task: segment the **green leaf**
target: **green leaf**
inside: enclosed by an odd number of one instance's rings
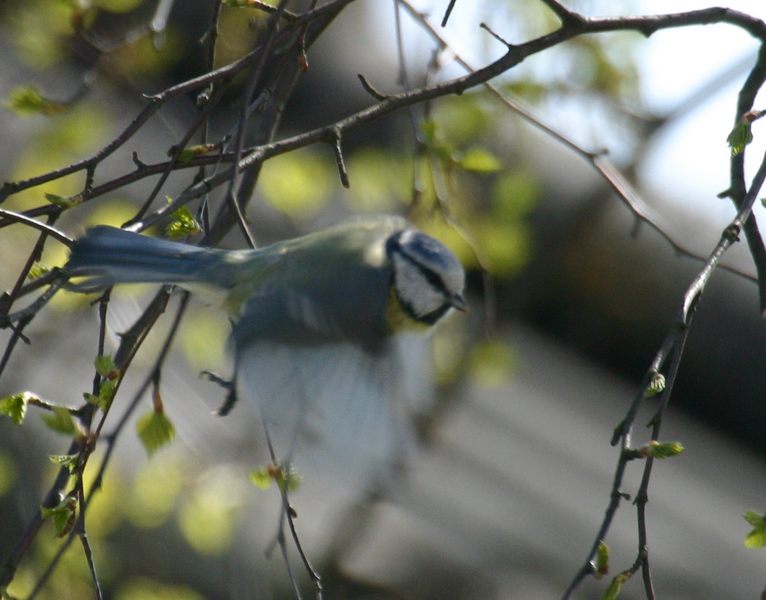
[[[252,470],[249,474],[249,478],[251,483],[260,489],[265,490],[269,489],[273,482],[272,476],[271,475],[266,467]]]
[[[51,508],[41,507],[41,513],[44,519],[52,519],[54,527],[57,537],[64,537],[73,528],[76,518],[76,499],[70,496],[66,496],[57,506]]]
[[[39,278],[51,271],[50,267],[39,262],[34,262],[28,272],[26,277],[30,280],[34,280]]]
[[[198,144],[182,149],[178,154],[177,161],[184,164],[190,162],[193,158],[207,154],[213,151],[218,147],[214,144]],[[172,156],[175,151],[176,147],[174,147],[169,150],[168,155],[172,157]]]
[[[165,229],[166,236],[174,240],[183,239],[192,234],[200,233],[201,229],[200,223],[196,220],[188,207],[184,205],[173,211],[171,215],[171,219]]]
[[[600,541],[597,549],[595,565],[595,577],[600,578],[606,575],[609,571],[609,556],[610,554],[608,545],[604,542]]]
[[[137,424],[137,432],[139,437],[147,452],[150,456],[158,449],[168,444],[174,439],[175,433],[173,424],[163,412],[152,411],[140,418]]]
[[[657,459],[662,459],[676,456],[682,453],[685,449],[682,443],[678,442],[665,442],[651,441],[640,449],[641,454],[644,456],[650,456]]]
[[[95,358],[94,365],[97,373],[103,377],[112,379],[118,376],[119,372],[112,356],[110,355],[100,355]]]
[[[747,534],[744,541],[744,545],[748,548],[761,548],[766,546],[766,514],[760,514],[753,511],[747,511],[743,516],[746,521],[753,527],[753,530]]]
[[[68,469],[70,473],[74,473],[77,467],[79,455],[77,454],[63,454],[61,455],[49,455],[49,460],[54,464],[64,467]]]
[[[751,526],[756,527],[766,527],[766,514],[761,514],[754,511],[748,511],[742,516]]]
[[[766,546],[766,528],[761,529],[755,529],[746,535],[744,543],[747,548],[761,548]]]
[[[52,407],[52,411],[48,414],[42,415],[42,419],[47,426],[54,431],[68,435],[74,434],[77,429],[76,425],[68,409],[63,407]]]
[[[498,158],[488,150],[481,148],[474,148],[466,152],[460,161],[460,164],[464,170],[479,173],[489,173],[498,171],[502,169],[502,164]]]
[[[750,123],[740,122],[732,129],[727,138],[727,142],[731,149],[732,157],[742,153],[747,145],[753,141],[753,136]]]
[[[666,383],[665,377],[660,373],[656,372],[652,374],[652,378],[650,382],[647,386],[644,392],[644,397],[651,397],[656,395],[660,393],[665,389]]]
[[[299,487],[302,481],[302,476],[294,468],[287,471],[283,468],[281,471],[281,476],[277,479],[277,483],[282,490],[286,486],[287,491],[292,492],[296,491]]]
[[[142,2],[142,0],[93,0],[93,5],[110,12],[117,13],[127,13],[137,8]]]
[[[602,600],[615,600],[618,596],[622,586],[625,583],[632,577],[632,572],[628,571],[623,571],[614,577],[605,591],[602,597]]]
[[[252,470],[249,475],[251,483],[261,489],[265,490],[271,487],[272,483],[276,483],[280,489],[284,490],[286,485],[287,491],[291,492],[297,490],[302,481],[302,477],[296,470],[292,469],[288,470],[279,465],[271,464],[267,466]]]
[[[114,379],[106,379],[101,382],[99,389],[99,393],[96,400],[96,404],[102,411],[106,412],[109,408],[112,402],[116,392],[118,380]]]
[[[602,600],[615,600],[618,596],[621,589],[622,583],[615,577],[610,583],[608,587],[605,591],[602,597]]]
[[[83,393],[83,398],[90,404],[98,406],[99,404],[99,397],[93,394],[89,393],[85,392],[87,393]]]
[[[82,203],[83,199],[82,194],[77,194],[69,197],[51,193],[45,193],[44,195],[46,200],[52,204],[61,208],[70,208],[79,204]]]
[[[31,398],[37,398],[29,392],[21,392],[0,399],[0,414],[10,417],[17,425],[21,424],[25,418],[27,405]]]
[[[18,115],[24,117],[39,114],[50,116],[63,112],[67,108],[65,104],[45,98],[36,86],[20,86],[13,89],[5,103],[6,107],[13,111]]]

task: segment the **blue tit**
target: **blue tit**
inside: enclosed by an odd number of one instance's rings
[[[75,280],[68,285],[76,291],[89,292],[119,283],[133,282],[175,284],[225,308],[233,323],[236,394],[254,401],[270,434],[279,431],[279,459],[290,460],[295,449],[341,440],[344,427],[364,438],[337,444],[334,454],[352,456],[361,448],[376,458],[392,457],[404,443],[402,397],[425,393],[423,385],[405,383],[413,377],[402,373],[422,368],[423,361],[412,353],[407,332],[426,331],[452,309],[464,310],[464,271],[458,260],[441,242],[422,233],[400,217],[384,216],[357,220],[254,250],[221,250],[156,239],[108,226],[94,227],[74,243],[65,271]]]

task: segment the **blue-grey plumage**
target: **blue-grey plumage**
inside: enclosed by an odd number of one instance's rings
[[[455,257],[439,242],[415,230],[403,219],[396,217],[379,217],[372,219],[353,221],[298,238],[255,250],[218,250],[157,239],[105,226],[95,227],[75,243],[65,270],[77,280],[69,286],[76,291],[94,291],[117,283],[140,282],[174,283],[217,299],[238,324],[234,334],[238,345],[254,336],[267,337],[293,343],[315,343],[324,340],[352,340],[372,351],[388,334],[395,333],[401,323],[395,323],[389,304],[398,301],[407,317],[416,323],[433,324],[451,307],[464,308],[462,297],[463,271]]]
[[[441,243],[417,230],[401,217],[382,216],[350,222],[255,250],[220,250],[161,240],[109,227],[95,227],[75,243],[65,270],[74,279],[69,287],[81,291],[92,291],[119,283],[134,282],[174,283],[220,303],[234,322],[235,370],[240,395],[251,397],[258,404],[263,420],[273,427],[292,431],[281,437],[291,439],[337,435],[336,422],[344,414],[368,415],[353,419],[358,424],[368,418],[376,422],[381,440],[370,454],[383,455],[398,446],[395,422],[400,422],[393,404],[399,403],[404,385],[399,373],[414,361],[405,357],[395,333],[416,326],[426,330],[452,308],[465,309],[463,298],[464,270],[453,254]],[[374,447],[372,437],[365,433],[365,447]]]

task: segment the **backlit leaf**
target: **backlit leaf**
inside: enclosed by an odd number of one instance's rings
[[[43,518],[52,520],[57,537],[63,537],[71,530],[75,522],[77,504],[75,498],[67,496],[57,505],[51,508],[41,507],[41,513]]]
[[[175,433],[173,424],[163,412],[152,411],[139,419],[136,426],[138,435],[148,454],[151,455],[160,448],[168,444],[174,439]]]
[[[60,113],[66,110],[66,105],[45,98],[37,88],[33,86],[21,86],[13,89],[10,94],[6,102],[6,106],[20,116],[28,116],[38,114],[49,116]]]
[[[460,165],[467,171],[482,173],[489,173],[501,170],[503,166],[499,159],[488,150],[481,148],[475,148],[465,152],[460,160]]]
[[[42,415],[42,418],[45,424],[51,429],[56,432],[69,435],[75,433],[77,427],[73,418],[68,409],[61,407],[54,407],[50,413]]]
[[[8,416],[18,425],[22,423],[25,417],[27,405],[30,398],[35,397],[29,392],[21,392],[0,399],[0,414]]]

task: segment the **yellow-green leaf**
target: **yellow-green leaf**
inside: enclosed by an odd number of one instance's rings
[[[8,416],[18,425],[22,423],[25,417],[27,406],[29,399],[35,397],[29,392],[21,392],[0,399],[0,414]]]
[[[609,573],[609,556],[610,554],[608,545],[604,542],[600,540],[597,550],[595,564],[595,577],[600,578]]]
[[[460,160],[460,164],[464,170],[479,173],[488,173],[498,171],[502,169],[502,164],[498,158],[488,150],[481,148],[474,148],[466,152]]]
[[[742,516],[751,526],[756,527],[766,527],[766,514],[761,514],[754,511],[748,511]]]
[[[676,456],[682,453],[685,449],[682,443],[678,442],[666,442],[652,441],[642,447],[640,451],[643,456],[650,456],[657,459],[662,459]]]
[[[157,580],[140,577],[135,577],[125,581],[116,582],[118,587],[113,600],[205,600],[205,596],[186,585],[174,584],[165,583]]]
[[[609,586],[602,597],[602,600],[615,600],[618,596],[622,586],[625,583],[632,577],[633,573],[630,571],[623,571],[615,576],[611,581]]]
[[[76,508],[77,504],[75,498],[67,495],[58,505],[49,508],[41,507],[41,513],[44,518],[52,520],[57,537],[63,537],[71,530],[75,522],[76,516]]]
[[[269,489],[274,481],[267,468],[263,467],[250,471],[249,478],[251,483],[260,489],[265,490]]]
[[[99,386],[99,392],[96,401],[97,406],[103,411],[106,412],[109,408],[114,398],[116,392],[118,380],[114,379],[104,379]]]
[[[81,203],[83,199],[81,194],[77,194],[69,197],[51,193],[45,193],[44,195],[47,201],[56,206],[63,208],[70,208]]]
[[[766,546],[766,528],[764,529],[755,529],[748,533],[745,539],[744,543],[747,548],[761,548]]]
[[[753,136],[750,123],[740,122],[732,129],[727,138],[727,142],[731,149],[732,156],[736,156],[744,151],[745,147],[753,141]]]
[[[252,470],[249,475],[251,483],[261,489],[266,490],[275,482],[280,489],[286,489],[290,492],[297,490],[302,480],[302,476],[294,469],[287,469],[279,465],[271,464],[267,466]]]
[[[50,413],[42,415],[42,418],[45,424],[51,429],[56,432],[69,435],[75,433],[77,428],[73,418],[68,409],[61,407],[53,407]]]
[[[644,392],[644,397],[651,397],[656,395],[660,393],[664,390],[666,385],[666,381],[664,375],[660,373],[656,372],[652,375],[652,378]]]
[[[34,280],[39,278],[51,271],[50,267],[39,262],[35,262],[30,268],[27,274],[27,278],[30,280]]]
[[[70,473],[73,473],[77,467],[79,455],[77,454],[61,454],[59,455],[49,455],[49,460],[54,464],[64,467],[68,469]]]
[[[65,104],[45,98],[36,86],[19,86],[12,90],[5,104],[7,108],[13,111],[20,116],[28,116],[38,114],[49,116],[63,112],[67,108]]]
[[[192,213],[188,206],[184,205],[172,212],[170,221],[165,229],[166,236],[174,240],[183,239],[193,234],[201,232],[201,226]]]
[[[615,577],[610,583],[608,587],[605,591],[602,597],[602,600],[614,600],[618,597],[621,587],[622,583]]]
[[[177,160],[180,163],[187,163],[197,156],[202,156],[215,150],[218,146],[215,144],[197,144],[184,148],[178,153]],[[172,157],[176,147],[173,147],[167,154]]]
[[[743,516],[746,521],[753,527],[753,530],[748,533],[744,541],[745,546],[749,548],[760,548],[766,546],[766,514],[760,514],[754,511],[747,511]]]
[[[163,412],[152,411],[140,418],[137,424],[137,433],[148,454],[151,455],[160,448],[168,444],[174,439],[175,433],[174,427],[172,423]]]
[[[119,373],[113,358],[111,355],[98,355],[94,361],[95,368],[98,374],[106,378],[113,378],[117,377]]]

